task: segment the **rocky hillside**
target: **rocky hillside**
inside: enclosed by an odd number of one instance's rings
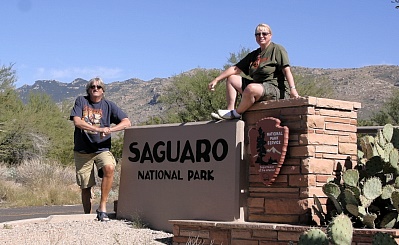
[[[360,119],[364,119],[370,117],[373,111],[377,111],[391,96],[393,91],[399,87],[399,66],[366,66],[368,67],[345,69],[318,69],[295,67],[293,69],[293,74],[300,74],[313,75],[327,78],[331,81],[334,91],[333,99],[361,102],[362,108],[358,115]]]
[[[294,75],[301,75],[319,78],[324,78],[331,81],[334,92],[333,99],[361,102],[362,108],[359,113],[359,118],[364,119],[369,117],[373,111],[377,111],[399,86],[399,66],[385,66],[369,66],[360,68],[342,69],[329,69],[294,67],[292,68]],[[134,125],[144,122],[154,116],[164,113],[162,104],[158,102],[158,98],[164,90],[166,86],[172,82],[173,78],[157,78],[149,81],[145,81],[138,79],[131,79],[124,81],[117,81],[106,84],[106,97],[115,102],[126,111]],[[49,94],[55,102],[69,101],[71,104],[77,96],[85,94],[85,85],[87,81],[79,78],[69,83],[63,83],[52,80],[38,80],[32,85],[26,85],[17,89],[22,99],[25,100],[30,92],[43,92]],[[301,86],[297,82],[296,86]]]

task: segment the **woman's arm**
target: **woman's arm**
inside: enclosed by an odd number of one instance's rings
[[[237,75],[241,73],[241,71],[238,67],[234,66],[232,66],[230,67],[224,71],[218,76],[208,84],[208,89],[212,91],[213,91],[218,82],[232,75]]]
[[[299,95],[296,89],[294,79],[291,71],[289,66],[287,66],[283,68],[283,74],[284,74],[289,85],[290,91],[290,97],[293,98],[298,98],[299,96]]]

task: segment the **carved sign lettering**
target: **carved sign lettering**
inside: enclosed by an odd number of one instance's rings
[[[281,121],[278,118],[268,117],[257,122],[255,127],[249,130],[249,137],[251,156],[251,164],[255,166],[263,183],[268,186],[272,184],[278,175],[281,167],[284,162],[288,144],[289,130],[287,126],[280,126]]]

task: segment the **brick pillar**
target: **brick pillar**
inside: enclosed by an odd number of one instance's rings
[[[274,117],[281,120],[281,126],[289,127],[289,142],[287,154],[284,163],[276,180],[271,186],[265,186],[261,181],[255,170],[248,161],[249,179],[246,221],[310,225],[318,222],[318,218],[314,214],[312,209],[314,193],[325,207],[327,199],[322,191],[322,186],[330,178],[334,177],[337,169],[352,168],[357,163],[357,112],[360,107],[360,103],[312,97],[305,98],[291,99],[256,103],[242,116],[245,123],[245,151],[246,159],[249,159],[250,150],[248,140],[248,131],[250,127],[255,126],[256,122],[265,117]]]

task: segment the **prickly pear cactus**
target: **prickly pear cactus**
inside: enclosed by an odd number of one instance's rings
[[[366,180],[363,187],[363,193],[366,198],[370,200],[373,200],[380,196],[382,193],[382,184],[380,179],[376,177],[372,177],[372,178]]]
[[[352,169],[348,169],[343,173],[342,177],[345,184],[350,186],[355,187],[358,185],[359,179],[359,174],[358,170]]]
[[[368,228],[374,229],[375,227],[375,221],[377,217],[377,216],[378,215],[374,214],[365,213],[362,217],[362,221],[364,225]]]
[[[392,194],[395,190],[395,187],[392,185],[387,185],[383,187],[381,197],[383,199],[390,199],[392,195]]]
[[[363,153],[365,158],[368,159],[372,158],[372,157],[377,155],[376,151],[374,149],[374,137],[366,135],[360,139],[360,143],[362,150]]]
[[[351,245],[353,234],[353,228],[352,223],[350,219],[347,215],[343,214],[341,214],[335,217],[334,217],[332,221],[328,224],[327,231],[328,237],[333,244],[340,245]]]
[[[390,151],[389,160],[390,165],[394,168],[397,169],[399,168],[398,166],[399,158],[399,153],[398,149],[395,148]]]
[[[379,131],[375,137],[371,136],[365,136],[359,139],[359,143],[361,147],[358,151],[358,165],[353,169],[347,169],[323,186],[323,192],[335,206],[328,210],[328,213],[320,212],[316,213],[321,216],[327,224],[336,214],[345,214],[349,216],[357,228],[365,227],[372,228],[399,228],[399,128],[394,128],[392,125],[386,124],[383,129]],[[322,210],[319,206],[316,210]]]
[[[345,189],[343,193],[344,193],[344,199],[346,204],[352,204],[357,206],[358,204],[358,200],[356,198],[354,193],[349,189]]]
[[[374,176],[379,173],[383,171],[384,162],[382,158],[379,156],[374,156],[371,158],[367,160],[365,167],[366,165],[366,172],[368,176]]]
[[[361,195],[360,198],[361,203],[363,207],[368,208],[371,204],[372,202],[373,201],[367,198],[363,195]]]
[[[386,124],[383,129],[382,131],[385,139],[389,142],[391,142],[394,134],[394,130],[393,125],[389,124]]]
[[[393,228],[395,225],[397,221],[398,217],[398,213],[397,211],[393,211],[391,212],[386,214],[382,219],[380,223],[380,227],[383,228]]]
[[[329,243],[329,241],[326,234],[321,230],[319,229],[311,229],[301,234],[301,236],[299,238],[298,245],[328,245]]]
[[[378,232],[373,236],[372,245],[397,245],[397,243],[394,238],[390,235],[385,233],[379,232]]]
[[[346,210],[351,214],[356,217],[359,216],[359,209],[357,205],[351,204],[347,204],[346,206]]]
[[[322,188],[323,192],[329,197],[335,197],[337,199],[341,192],[340,188],[337,184],[333,183],[326,183]]]
[[[397,210],[399,210],[399,191],[396,191],[392,192],[391,196],[391,200],[393,207]]]

